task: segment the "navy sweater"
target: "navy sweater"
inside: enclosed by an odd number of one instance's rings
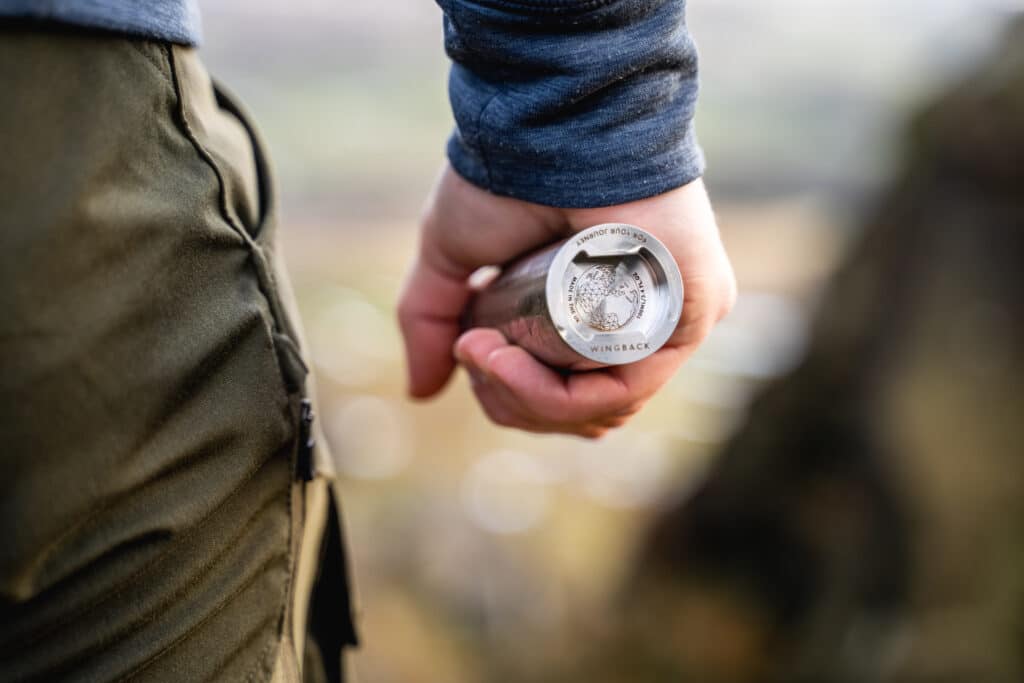
[[[554,206],[587,207],[612,205],[655,195],[692,181],[703,173],[703,158],[694,133],[693,118],[697,95],[697,56],[685,24],[685,0],[437,0],[444,12],[445,48],[453,63],[448,84],[456,126],[447,146],[448,157],[458,173],[478,186],[500,194]],[[0,0],[0,15],[38,18],[192,45],[201,39],[196,0]]]

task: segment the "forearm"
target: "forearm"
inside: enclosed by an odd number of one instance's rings
[[[448,146],[448,156],[459,175],[492,192],[550,206],[589,207],[613,205],[656,195],[691,182],[703,173],[703,158],[694,134],[693,117],[697,94],[697,53],[684,24],[684,0],[611,0],[588,2],[557,0],[438,0],[445,12],[446,49],[453,62],[449,87],[456,127]]]

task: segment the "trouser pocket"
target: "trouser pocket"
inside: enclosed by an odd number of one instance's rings
[[[301,484],[302,507],[294,517],[295,554],[292,605],[287,624],[302,660],[303,642],[308,633],[315,641],[329,680],[340,680],[339,658],[343,647],[357,644],[344,533],[333,482],[313,481],[317,479],[333,479],[335,469],[315,417],[313,377],[303,351],[305,345],[294,296],[278,245],[274,183],[260,136],[239,102],[221,84],[205,88],[195,105],[217,106],[208,116],[227,117],[231,120],[195,126],[195,137],[201,138],[200,131],[206,131],[206,145],[229,144],[237,137],[231,132],[233,123],[245,131],[248,152],[234,156],[250,156],[255,175],[251,180],[245,172],[226,171],[220,174],[226,188],[223,200],[225,217],[232,220],[251,252],[253,268],[263,290],[271,316],[273,341],[283,379],[290,393],[296,424],[295,477]],[[189,71],[189,78],[201,80],[204,74],[191,51],[175,48],[174,55],[181,71]],[[212,163],[222,163],[230,155],[209,151]],[[257,197],[245,197],[244,192],[255,190]],[[213,104],[203,98],[212,92]]]
[[[251,151],[239,157],[237,180],[195,137],[210,119],[184,117],[181,81],[167,45],[103,36],[54,33],[38,28],[5,33],[0,40],[0,74],[7,98],[0,112],[0,132],[7,144],[0,166],[4,205],[0,215],[0,355],[13,360],[0,375],[0,593],[0,680],[111,680],[135,674],[147,680],[266,679],[273,668],[292,594],[296,533],[303,509],[295,476],[303,369],[287,369],[283,324],[270,286],[256,263],[251,234],[238,230],[245,205],[233,205],[224,187],[246,186],[245,166],[254,167]],[[227,156],[230,144],[214,148]]]

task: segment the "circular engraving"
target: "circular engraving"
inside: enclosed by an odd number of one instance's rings
[[[637,314],[640,304],[640,292],[631,277],[622,277],[612,265],[600,264],[591,267],[583,273],[576,288],[575,306],[584,322],[594,329],[604,332],[610,332],[620,329],[629,323]]]

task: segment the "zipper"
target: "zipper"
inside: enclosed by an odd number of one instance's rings
[[[315,419],[315,415],[311,399],[303,398],[300,405],[299,441],[296,462],[297,476],[304,481],[310,481],[315,477],[315,471],[313,453],[316,443],[313,427]]]

